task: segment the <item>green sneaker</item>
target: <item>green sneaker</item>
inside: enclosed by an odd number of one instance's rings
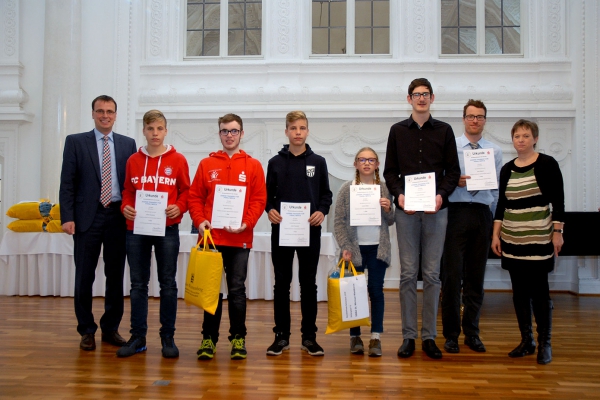
[[[247,352],[245,346],[245,339],[241,338],[237,335],[232,339],[230,343],[231,351],[230,355],[232,360],[233,359],[235,360],[240,359],[245,359],[247,356]]]
[[[198,359],[201,360],[206,360],[213,359],[214,355],[216,352],[216,347],[211,338],[207,338],[203,339],[202,343],[198,351],[197,350]]]

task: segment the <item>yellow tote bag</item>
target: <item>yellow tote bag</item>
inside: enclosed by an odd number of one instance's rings
[[[338,264],[340,271],[340,278],[335,278],[329,277],[327,282],[328,304],[328,322],[325,334],[329,334],[359,326],[370,326],[369,317],[348,321],[343,321],[343,311],[340,287],[340,279],[344,278],[344,261],[342,258]],[[348,270],[355,276],[363,274],[361,273],[357,273],[352,262],[348,262]]]
[[[211,236],[209,230],[204,230],[203,238],[196,246],[192,247],[186,276],[184,299],[186,303],[197,306],[207,312],[214,315],[218,305],[222,275],[223,265],[222,254],[217,251]],[[213,249],[208,245],[208,241],[212,242]]]

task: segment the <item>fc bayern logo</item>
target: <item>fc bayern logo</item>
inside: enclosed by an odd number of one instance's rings
[[[172,172],[173,172],[171,167],[166,167],[164,170],[165,175],[167,176],[171,176]]]

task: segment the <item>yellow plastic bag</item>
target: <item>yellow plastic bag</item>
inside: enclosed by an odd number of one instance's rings
[[[21,202],[13,205],[7,210],[6,215],[12,218],[23,220],[34,220],[43,219],[47,222],[51,220],[60,220],[60,208],[58,204],[51,204],[48,199],[42,199],[39,201]]]
[[[209,230],[205,230],[202,239],[196,246],[192,247],[186,275],[184,298],[185,302],[196,306],[211,314],[215,314],[218,305],[220,290],[223,268],[222,254],[217,251],[211,236]],[[208,244],[209,239],[212,244],[213,248],[212,250]],[[199,246],[203,243],[203,247]]]
[[[349,321],[343,321],[342,301],[340,293],[340,279],[344,279],[344,261],[342,258],[338,264],[340,271],[340,278],[335,278],[329,277],[327,282],[328,304],[328,322],[325,334],[329,334],[359,326],[370,326],[370,322],[368,317]],[[348,262],[348,268],[354,276],[361,275],[363,273],[357,273],[352,262]]]
[[[44,220],[40,219],[31,219],[27,220],[18,220],[10,222],[7,226],[7,228],[15,232],[43,232],[45,224]]]

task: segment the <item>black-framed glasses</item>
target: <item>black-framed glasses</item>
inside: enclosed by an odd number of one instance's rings
[[[476,119],[481,122],[482,120],[483,122],[486,118],[486,116],[482,115],[466,115],[465,118],[468,121],[473,121]]]
[[[425,99],[426,99],[430,98],[431,94],[432,93],[426,92],[422,92],[424,93],[413,93],[410,95],[413,100],[417,100],[421,97],[423,97]]]
[[[378,161],[377,160],[376,158],[358,158],[358,162],[361,164],[366,164],[368,162],[370,164],[374,164]]]
[[[230,132],[232,136],[238,136],[241,132],[240,130],[236,129],[226,130],[228,129],[221,129],[218,133],[222,136],[226,136],[230,134]]]

